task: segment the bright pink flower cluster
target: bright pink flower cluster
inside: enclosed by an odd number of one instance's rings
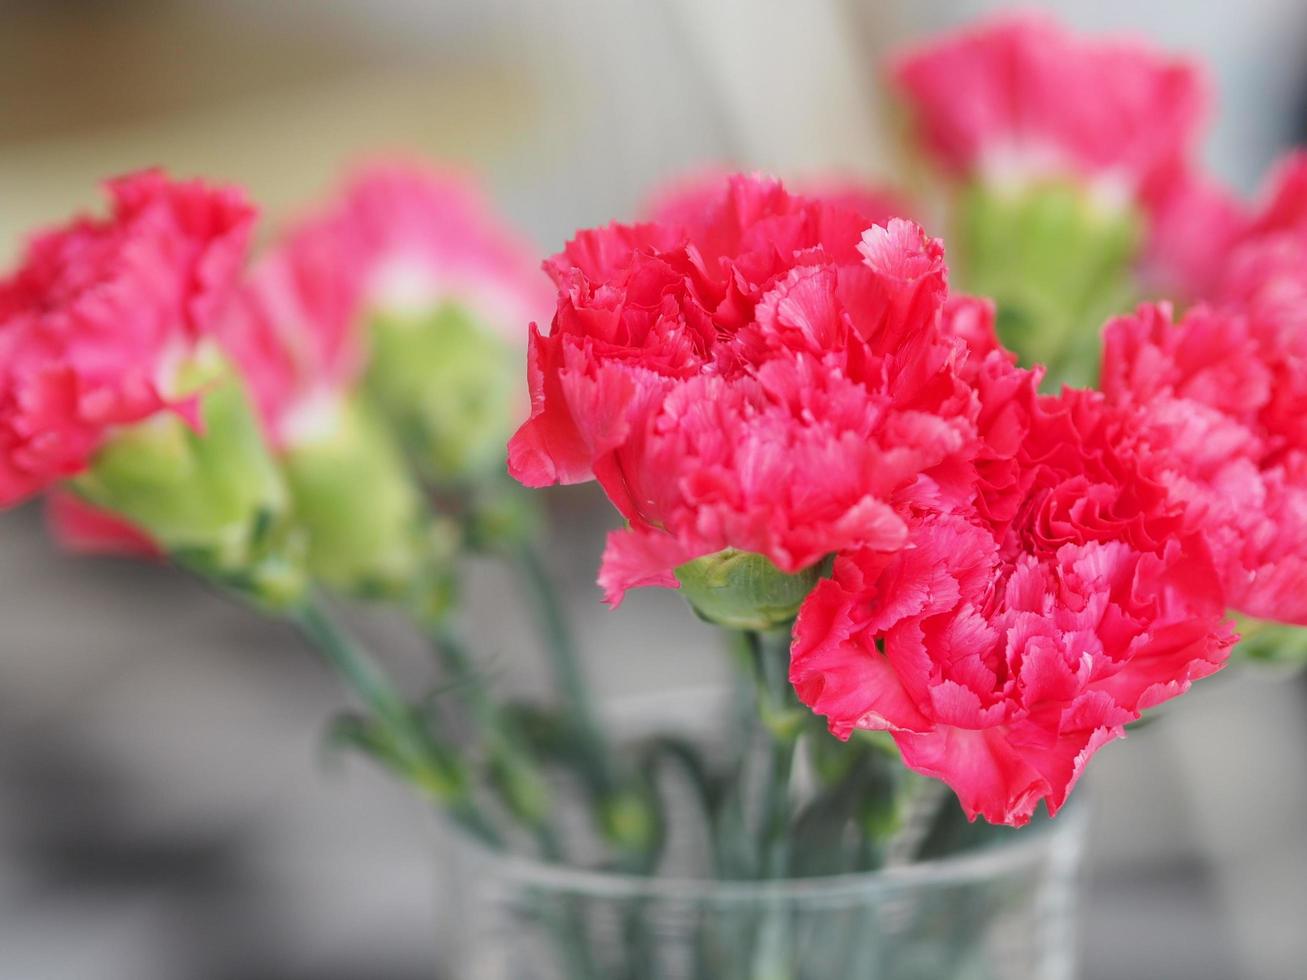
[[[7,506],[82,471],[113,427],[134,423],[166,409],[192,416],[193,402],[172,392],[173,373],[210,329],[242,266],[255,213],[238,190],[195,182],[173,182],[152,170],[109,183],[113,213],[106,219],[82,218],[32,240],[19,270],[0,282],[0,506]]]
[[[992,303],[948,294],[942,248],[914,225],[894,218],[883,227],[828,201],[789,195],[775,182],[736,176],[719,193],[663,212],[668,222],[585,231],[547,265],[560,288],[558,310],[548,335],[534,329],[529,358],[533,413],[510,445],[510,470],[531,486],[596,478],[631,525],[611,536],[599,579],[612,603],[634,584],[677,585],[672,570],[681,563],[728,547],[759,553],[790,573],[835,554],[834,571],[807,597],[795,627],[790,676],[798,693],[843,738],[858,728],[890,731],[909,766],[950,783],[970,815],[1023,824],[1042,800],[1056,812],[1092,754],[1148,709],[1220,667],[1233,640],[1208,544],[1167,482],[1162,459],[1130,410],[1089,392],[1037,397],[1038,374],[1021,369],[995,339]]]
[[[939,329],[947,279],[941,245],[909,222],[894,220],[884,227],[826,202],[790,195],[777,182],[759,177],[734,177],[697,210],[681,207],[675,223],[615,225],[582,233],[546,265],[560,291],[551,332],[532,329],[529,357],[532,415],[509,444],[510,473],[529,486],[597,479],[631,526],[610,536],[600,580],[611,604],[633,585],[675,586],[674,567],[729,547],[762,554],[788,573],[798,571],[843,548],[898,548],[908,529],[891,501],[924,474],[967,452],[974,439],[971,392],[957,374],[961,347]]]

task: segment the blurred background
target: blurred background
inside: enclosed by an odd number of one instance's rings
[[[899,41],[968,19],[1000,5],[956,0],[717,0],[314,0],[0,0],[0,254],[8,261],[26,229],[95,203],[100,177],[149,164],[246,183],[274,220],[325,189],[346,162],[383,149],[412,150],[479,169],[503,210],[545,250],[557,247],[575,228],[632,215],[654,182],[712,161],[790,173],[877,175],[889,166],[876,81],[880,56]],[[432,818],[367,764],[332,756],[320,746],[324,722],[342,703],[331,681],[293,637],[165,569],[58,555],[31,507],[0,516],[0,980],[403,980],[441,976],[441,923],[450,900]],[[1307,682],[1246,674],[1209,681],[1156,724],[1100,754],[1090,789],[1094,819],[1081,941],[1085,980],[1276,980],[1302,977],[1307,945]],[[1218,106],[1207,150],[1213,169],[1250,191],[1276,152],[1307,135],[1307,9],[1297,0],[1068,0],[1046,5],[1082,29],[1129,29],[1207,61]],[[592,664],[606,694],[704,684],[719,672],[712,640],[674,596],[647,591],[606,615],[592,582],[608,512],[585,488],[555,494],[557,548]],[[526,690],[541,683],[509,585],[478,569],[473,617],[479,648],[501,659],[506,682]],[[393,623],[363,624],[400,670],[421,670],[420,654]]]

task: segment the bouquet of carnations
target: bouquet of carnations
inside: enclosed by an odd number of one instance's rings
[[[902,54],[889,67],[914,177],[908,193],[744,175],[694,178],[658,196],[643,221],[582,231],[538,271],[534,259],[461,178],[394,163],[362,168],[333,199],[246,261],[255,212],[241,190],[147,171],[110,182],[111,213],[42,232],[0,286],[0,505],[44,495],[55,536],[73,547],[163,558],[299,629],[355,696],[331,736],[373,756],[449,816],[483,861],[517,869],[514,929],[536,937],[509,977],[1034,977],[1048,962],[994,954],[992,920],[1021,888],[922,899],[905,939],[903,890],[944,862],[1001,853],[1048,830],[1095,752],[1231,657],[1301,659],[1307,597],[1307,157],[1284,161],[1259,204],[1244,204],[1200,172],[1193,151],[1205,99],[1197,70],[1133,42],[1078,39],[1039,17],[1006,18]],[[534,487],[597,480],[623,521],[607,540],[597,579],[611,607],[635,586],[678,589],[698,616],[724,632],[739,688],[699,712],[701,723],[634,728],[595,702],[544,552]],[[550,660],[555,696],[526,701],[504,697],[460,614],[463,561],[480,553],[516,568]],[[430,640],[441,675],[433,694],[405,695],[344,624],[341,600],[393,604]],[[832,875],[857,897],[805,919],[790,886]],[[650,911],[696,881],[716,882],[687,926]]]

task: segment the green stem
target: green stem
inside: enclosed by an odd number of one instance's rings
[[[481,813],[473,798],[468,774],[452,748],[435,739],[395,689],[383,668],[338,625],[319,599],[310,597],[289,617],[366,708],[388,744],[391,765],[425,795],[442,805],[455,822],[488,846],[499,847],[503,842],[498,829]]]
[[[596,708],[578,658],[577,647],[564,611],[564,604],[552,576],[534,547],[528,543],[522,543],[517,548],[514,555],[518,569],[530,595],[543,636],[544,645],[554,682],[570,712],[573,724],[590,735],[599,736],[602,732]]]
[[[523,542],[514,548],[515,565],[530,596],[541,631],[553,679],[571,724],[576,730],[585,756],[584,761],[600,800],[599,826],[603,834],[621,854],[621,862],[628,870],[641,866],[654,842],[657,819],[644,793],[640,792],[608,739],[580,663],[577,647],[552,575],[531,543]]]
[[[450,677],[457,685],[480,741],[485,749],[496,789],[507,810],[534,837],[541,854],[546,860],[559,861],[563,859],[563,849],[549,818],[551,803],[549,785],[520,728],[493,698],[470,653],[448,625],[443,623],[426,627],[432,645]]]
[[[763,878],[785,877],[788,861],[788,832],[791,813],[791,782],[798,737],[801,730],[788,677],[790,634],[786,631],[753,634],[757,663],[755,678],[758,685],[759,709],[768,736],[767,753],[767,778],[760,832],[760,869]]]
[[[790,856],[791,786],[796,749],[803,721],[788,680],[790,631],[754,632],[750,638],[754,656],[759,714],[768,737],[766,748],[766,780],[758,839],[758,866],[761,877],[769,879],[786,877]],[[793,935],[787,911],[782,907],[768,908],[760,911],[752,946],[750,980],[788,980],[792,979]]]

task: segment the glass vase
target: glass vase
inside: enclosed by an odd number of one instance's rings
[[[648,878],[554,866],[523,857],[490,852],[470,841],[459,842],[460,879],[456,899],[461,914],[454,975],[465,980],[857,980],[1069,980],[1073,976],[1075,881],[1083,836],[1084,814],[1080,808],[982,851],[876,872],[767,882]]]
[[[448,903],[454,916],[450,975],[465,980],[964,980],[1070,980],[1074,975],[1076,878],[1085,834],[1085,808],[1074,801],[1059,817],[996,836],[983,845],[939,858],[875,871],[775,880],[726,880],[694,876],[693,871],[650,877],[553,864],[517,854],[492,851],[467,837],[454,838],[455,876]],[[647,712],[624,712],[625,726]],[[683,701],[674,714],[687,715]]]

